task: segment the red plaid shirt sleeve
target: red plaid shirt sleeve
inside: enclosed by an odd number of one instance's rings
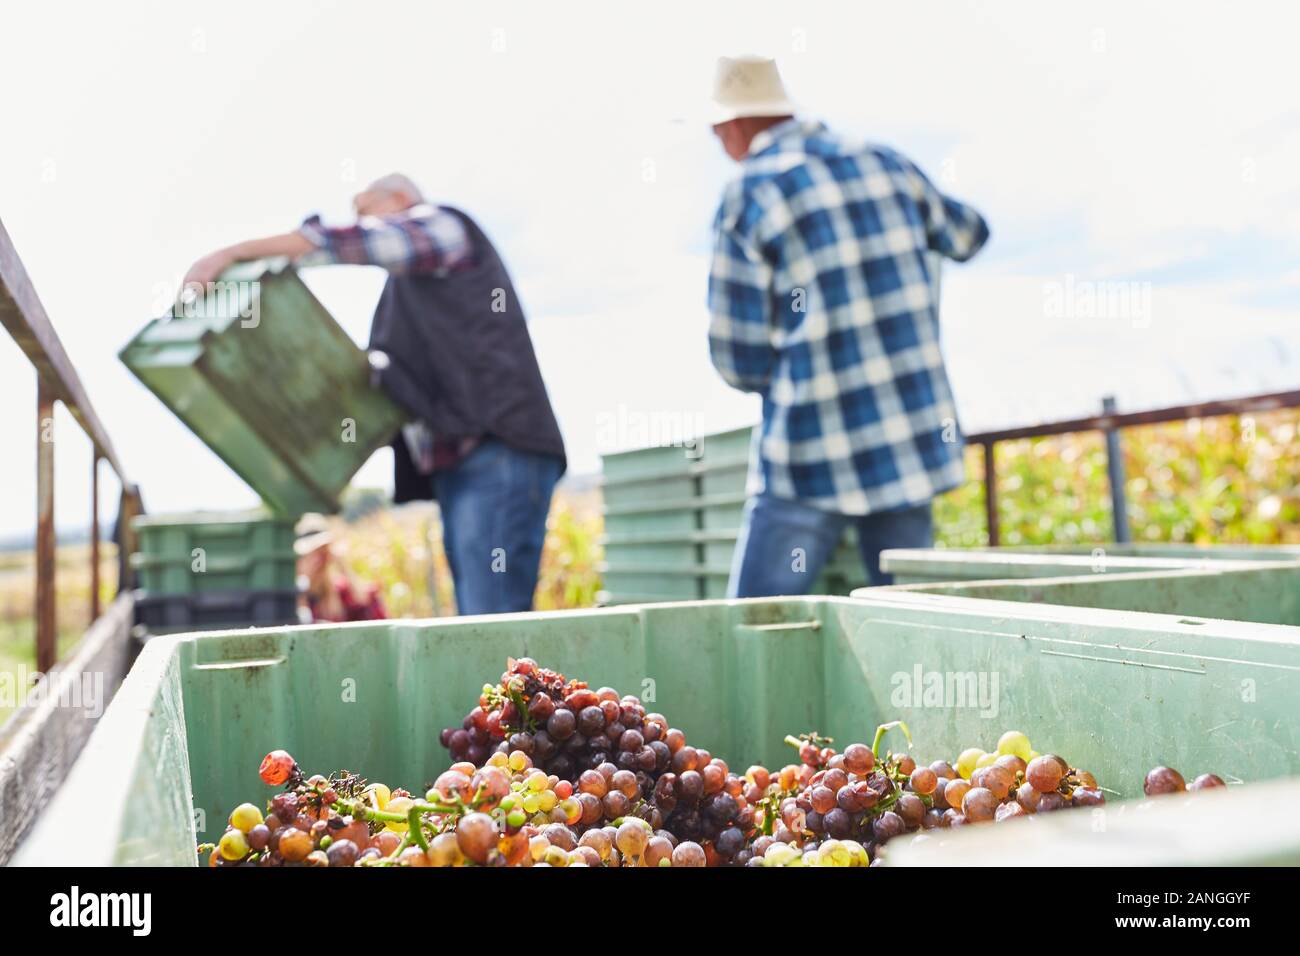
[[[464,224],[455,214],[439,207],[420,205],[395,216],[381,217],[366,217],[354,224],[337,227],[325,226],[317,215],[305,220],[298,231],[317,248],[299,257],[296,264],[302,266],[333,264],[375,265],[397,274],[424,274],[445,275],[472,266],[474,261],[472,245]]]

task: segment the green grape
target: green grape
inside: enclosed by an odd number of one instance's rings
[[[250,851],[249,845],[244,832],[238,829],[230,829],[225,832],[219,841],[218,850],[222,858],[232,862],[244,859]]]
[[[414,805],[413,799],[409,797],[393,797],[387,803],[385,810],[388,812],[406,815]],[[385,824],[386,828],[395,832],[406,832],[409,823],[404,819],[402,822],[390,821]]]
[[[845,844],[838,840],[832,839],[823,842],[818,849],[818,861],[820,866],[843,867],[848,867],[853,864],[854,856]]]
[[[849,852],[851,859],[850,866],[863,867],[867,867],[870,863],[870,858],[866,849],[861,843],[851,840],[844,840],[840,843]]]
[[[957,772],[962,779],[969,780],[980,758],[986,754],[978,748],[968,748],[959,755],[956,765]]]
[[[763,856],[764,865],[776,867],[788,865],[799,856],[798,851],[788,844],[784,843],[774,843]]]
[[[544,836],[538,835],[532,837],[529,842],[529,854],[535,862],[541,861],[551,844]]]
[[[1006,731],[999,739],[997,749],[998,755],[1015,755],[1028,762],[1033,751],[1028,737],[1022,731]]]
[[[254,805],[250,803],[242,803],[232,812],[229,819],[230,824],[246,835],[253,827],[263,823],[263,816],[260,810]]]

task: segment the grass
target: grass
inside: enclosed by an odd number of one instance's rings
[[[0,556],[0,675],[13,675],[12,680],[21,680],[31,676],[35,670],[34,557],[31,552],[12,552]],[[58,658],[64,660],[80,640],[89,624],[91,602],[89,545],[77,545],[58,549],[56,561],[56,623]],[[111,544],[101,547],[101,607],[106,607],[115,594],[117,573],[116,550]],[[7,695],[0,695],[0,725],[8,718],[12,707]]]

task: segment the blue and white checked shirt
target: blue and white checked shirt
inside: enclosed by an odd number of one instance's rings
[[[934,252],[962,262],[977,253],[990,235],[977,211],[942,195],[913,163],[889,148],[845,142],[820,123],[791,119],[761,132],[753,140],[740,177],[728,186],[715,221],[716,241],[709,285],[710,347],[713,364],[729,385],[762,395],[763,417],[751,458],[749,494],[765,493],[841,514],[860,515],[922,504],[964,481],[961,436],[939,345],[937,286],[926,256]]]
[[[473,265],[474,250],[464,225],[455,214],[441,207],[421,203],[401,213],[383,217],[363,217],[354,223],[341,226],[325,226],[315,214],[305,220],[299,230],[316,248],[298,257],[296,265],[305,267],[332,264],[376,265],[394,274],[429,274],[442,276]]]

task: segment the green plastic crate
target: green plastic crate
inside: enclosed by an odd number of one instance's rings
[[[302,623],[298,611],[298,592],[293,588],[276,590],[240,590],[214,591],[183,595],[154,595],[142,590],[134,592],[135,623],[149,635],[155,635],[243,627],[259,627]]]
[[[1300,563],[1285,562],[1273,563],[1244,562],[1229,567],[1180,569],[1058,577],[924,583],[860,589],[851,592],[853,597],[870,598],[897,592],[933,595],[938,602],[951,596],[991,600],[1185,615],[1191,617],[1300,626]]]
[[[1300,550],[1284,547],[1203,546],[1143,546],[1107,544],[1056,549],[980,548],[888,549],[881,554],[882,569],[893,574],[895,584],[933,583],[941,582],[1148,572],[1188,569],[1214,570],[1231,568],[1244,562],[1300,561]]]
[[[139,550],[130,557],[132,567],[137,571],[139,586],[152,594],[167,596],[242,590],[286,590],[296,586],[296,565],[294,521],[263,512],[197,512],[189,513],[140,516],[133,521]]]
[[[602,605],[693,599],[719,599],[725,596],[743,513],[752,430],[748,427],[702,436],[692,448],[656,447],[605,455],[602,460],[605,528]],[[844,536],[812,593],[841,594],[866,583],[866,575],[851,531]]]
[[[951,759],[966,746],[992,747],[1003,729],[1022,729],[1041,752],[1063,752],[1121,798],[1139,796],[1144,772],[1158,763],[1248,782],[1300,775],[1300,628],[896,593],[866,600],[821,597],[673,604],[567,612],[289,628],[158,638],[147,645],[66,781],[20,850],[17,862],[29,864],[194,864],[194,843],[218,837],[228,812],[241,801],[270,798],[255,774],[262,755],[283,746],[314,772],[345,768],[393,785],[422,787],[450,762],[437,740],[442,727],[456,724],[509,657],[527,654],[577,677],[642,695],[694,741],[738,767],[759,761],[775,767],[794,759],[782,736],[815,729],[840,741],[869,740],[878,723],[903,718],[910,726],[918,757]],[[1204,862],[1300,862],[1300,822],[1293,814],[1232,812],[1260,805],[1250,789],[1233,787],[1220,799],[1230,842],[1205,823],[1193,834]],[[1095,825],[1091,840],[1050,861],[1076,866],[1116,859],[1150,865],[1181,859],[1178,839],[1133,841],[1123,803],[1111,803],[1101,818],[1076,810]],[[997,841],[985,857],[1012,866],[1073,821],[1044,818],[1028,829],[1008,825],[978,838]],[[899,687],[930,674],[983,677],[987,694],[940,704]],[[1266,792],[1276,808],[1300,799],[1300,779]],[[94,826],[86,826],[86,794],[94,794]],[[959,841],[976,826],[952,833]]]
[[[310,511],[333,512],[339,508],[338,495],[374,451],[388,443],[406,417],[398,406],[371,385],[367,359],[284,260],[240,264],[221,276],[221,292],[195,307],[195,314],[151,321],[119,354],[134,374],[275,510],[291,517]]]

